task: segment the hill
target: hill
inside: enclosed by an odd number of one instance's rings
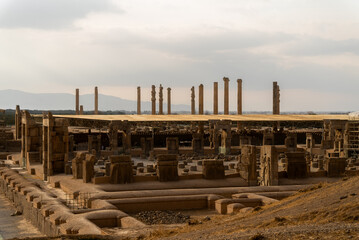
[[[31,93],[15,90],[0,90],[0,108],[5,109],[15,109],[16,105],[20,105],[21,109],[44,110],[71,110],[75,109],[75,95],[66,93]],[[125,111],[136,111],[137,107],[137,101],[128,100],[113,96],[99,94],[99,111],[116,111],[120,110]],[[80,104],[84,106],[84,110],[94,110],[94,94],[85,94],[80,96]],[[185,111],[189,111],[190,107],[186,105],[182,105],[172,104],[172,111],[176,112]],[[141,111],[151,111],[151,102],[147,102],[143,101],[141,104]],[[167,110],[167,105],[164,103],[164,109]]]

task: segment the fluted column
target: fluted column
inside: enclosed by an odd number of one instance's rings
[[[152,115],[156,115],[156,94],[155,85],[152,85],[152,89],[151,93],[152,97],[151,99],[152,103]]]
[[[141,115],[141,88],[139,85],[137,88],[137,114],[140,115]]]
[[[76,115],[79,115],[80,113],[79,98],[79,89],[76,89]]]
[[[167,88],[167,114],[170,115],[171,115],[171,88]]]
[[[195,90],[194,86],[192,86],[191,91],[191,114],[194,115],[195,113]]]
[[[94,110],[94,114],[97,115],[98,115],[98,88],[96,85],[95,90],[95,97]]]
[[[213,89],[214,93],[213,91],[213,114],[217,115],[218,113],[218,82],[214,82]]]
[[[161,84],[160,83],[159,92],[159,115],[163,115],[163,88]]]
[[[237,97],[237,113],[238,115],[242,115],[242,79],[237,79],[238,86]]]
[[[225,77],[223,78],[224,84],[224,114],[227,115],[229,114],[229,79]]]
[[[203,84],[200,84],[199,87],[199,114],[202,115],[203,115],[204,111],[204,103]]]
[[[273,82],[273,114],[278,115],[280,114],[280,89],[278,84],[276,83],[278,82]]]

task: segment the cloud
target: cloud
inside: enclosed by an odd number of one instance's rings
[[[2,0],[0,4],[0,28],[25,28],[46,29],[50,29],[52,30],[71,26],[74,20],[84,17],[90,12],[111,11],[120,11],[117,7],[113,6],[109,0],[30,0]]]
[[[359,55],[359,39],[353,39],[337,40],[319,38],[307,37],[301,39],[299,38],[294,42],[283,49],[285,54],[291,55],[302,56],[315,56],[320,55],[324,56],[348,53]]]

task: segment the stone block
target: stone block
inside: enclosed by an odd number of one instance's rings
[[[240,212],[241,209],[246,208],[243,204],[239,203],[230,203],[232,204],[228,204],[227,207],[227,213],[230,214],[236,213]]]
[[[327,176],[330,177],[338,177],[342,176],[345,172],[346,167],[347,165],[346,158],[328,158],[330,159],[326,159],[326,162],[324,167],[327,172]]]
[[[225,168],[224,170],[223,160],[204,160],[203,163],[202,173],[204,178],[207,179],[224,179],[225,177]]]
[[[178,180],[178,159],[177,161],[178,156],[175,154],[164,154],[162,155],[158,155],[157,158],[157,174],[159,181],[174,181]]]
[[[131,156],[127,155],[123,155],[119,156],[110,156],[111,165],[110,167],[110,171],[111,183],[117,184],[122,183],[129,183],[133,182],[133,176],[132,165]]]
[[[308,173],[307,172],[307,165],[304,152],[287,152],[285,153],[286,157],[286,165],[285,167],[287,172],[288,178],[303,178],[307,177]]]

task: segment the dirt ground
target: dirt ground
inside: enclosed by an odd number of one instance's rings
[[[167,230],[159,228],[149,235],[140,237],[144,239],[239,239],[359,239],[359,177],[353,177],[351,178],[346,178],[334,183],[321,183],[300,192],[295,195],[274,204],[246,213],[239,213],[234,215],[218,216],[214,216],[208,221],[199,221],[198,224],[184,226],[177,229]]]
[[[12,205],[10,201],[4,196],[2,192],[0,192],[0,240],[5,239],[16,237],[26,238],[27,237],[40,237],[44,235],[39,232],[31,223],[26,220],[23,216],[19,215],[12,216],[16,210]]]

